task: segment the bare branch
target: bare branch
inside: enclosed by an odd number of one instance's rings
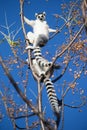
[[[39,124],[38,120],[37,122],[33,122],[33,125],[29,126],[29,130],[31,130],[38,126]],[[26,128],[19,127],[16,123],[15,126],[16,124],[16,128],[18,128],[20,130],[26,130]]]
[[[24,101],[25,102],[26,102],[29,107],[36,113],[37,113],[37,111],[36,106],[35,108],[32,104],[26,97],[22,92],[18,86],[18,85],[14,79],[13,78],[11,74],[10,74],[8,69],[4,63],[0,55],[0,62],[8,78],[13,86],[21,97]]]
[[[62,52],[61,52],[57,55],[56,55],[54,60],[53,63],[55,62],[57,58],[59,58],[66,50],[67,52],[67,50],[74,42],[81,32],[83,30],[84,26],[83,24],[77,33],[76,33],[74,37],[68,45],[64,48]]]
[[[62,30],[72,18],[71,18],[65,22],[61,27],[60,29],[59,29],[54,33],[53,34],[50,38],[51,39],[56,35],[62,31]]]
[[[42,98],[41,89],[40,82],[42,81],[38,80],[38,107],[39,111],[38,109],[39,113],[42,113]],[[42,120],[40,120],[42,130],[45,130],[44,124]]]
[[[52,67],[56,60],[61,56],[67,51],[69,47],[71,47],[74,42],[81,32],[83,30],[84,26],[85,25],[82,25],[79,30],[71,41],[60,53],[56,55],[51,65],[47,71],[48,72]]]
[[[27,103],[28,106],[32,109],[35,114],[39,116],[39,117],[49,129],[47,130],[52,130],[52,128],[49,123],[49,122],[44,119],[41,113],[38,112],[37,108],[32,105],[31,100],[30,102],[27,98],[22,92],[18,86],[18,85],[15,81],[12,76],[9,72],[8,69],[4,63],[0,55],[0,62],[8,78],[13,86],[16,90],[23,100],[23,101]]]
[[[21,20],[23,32],[26,43],[27,47],[29,44],[29,40],[26,39],[28,39],[26,33],[24,26],[24,18],[23,11],[24,13],[23,8],[24,4],[24,0],[20,0],[20,10]],[[31,59],[31,49],[28,49],[28,55],[29,67],[31,68],[33,75],[35,78],[36,79],[38,79],[36,75],[35,76],[35,72],[34,74],[33,71]]]
[[[83,107],[86,103],[86,101],[83,101],[82,103],[77,106],[70,105],[66,104],[63,105],[70,108],[79,108]]]
[[[60,79],[65,73],[69,64],[69,59],[65,67],[62,71],[62,72],[59,76],[52,80],[53,84],[54,83]]]
[[[83,21],[85,25],[85,29],[87,34],[87,0],[83,0],[82,4],[81,8],[82,6],[82,9]]]

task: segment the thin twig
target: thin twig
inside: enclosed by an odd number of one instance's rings
[[[69,64],[69,60],[70,61],[69,59],[65,67],[62,71],[62,72],[59,76],[52,80],[53,84],[54,83],[60,79],[65,73]]]
[[[40,82],[42,81],[38,80],[38,109],[39,113],[42,113],[42,98],[41,89]],[[40,120],[40,122],[42,130],[45,130],[44,124],[42,120]]]
[[[69,85],[66,90],[64,94],[63,93],[63,97],[65,97],[67,93],[71,88],[70,85]],[[87,63],[85,63],[81,71],[80,72],[80,76],[84,70],[85,66],[86,68]],[[72,84],[74,84],[77,80],[78,79],[81,77],[78,77],[76,78],[72,81]]]
[[[66,104],[63,105],[70,108],[79,108],[83,107],[86,103],[86,101],[83,102],[77,106],[70,105]]]
[[[28,78],[29,74],[28,76],[28,71],[26,71],[26,80],[25,78],[26,81],[23,86],[24,86],[24,93],[27,98],[27,90]],[[29,123],[28,116],[25,117],[26,129],[28,130],[29,128],[28,121]],[[26,108],[25,114],[28,115],[28,106],[29,105],[25,104],[25,108]]]
[[[64,97],[63,96],[65,84],[62,86],[62,105],[61,118],[62,124],[60,130],[63,130],[64,126]]]
[[[77,3],[79,0],[77,0],[77,2],[76,0],[72,6],[69,11],[68,18],[69,19],[74,7]]]
[[[64,25],[68,25],[66,24],[73,18],[71,18],[65,22],[61,27],[61,28],[54,33],[52,35],[50,38],[51,39],[56,35],[62,31],[62,29],[66,26]]]
[[[7,115],[10,117],[10,112],[8,110],[8,99],[6,97],[6,92],[4,92],[4,96],[1,91],[0,92],[0,93],[2,97],[3,102],[6,110]],[[15,122],[14,115],[13,113],[13,118],[11,120],[13,125],[13,129],[16,130]],[[4,97],[4,100],[3,98]]]
[[[39,125],[39,124],[38,120],[37,122],[34,122],[33,125],[29,126],[29,129],[27,130],[31,130],[35,128]],[[16,123],[16,128],[20,130],[26,130],[26,128],[19,127]]]
[[[35,115],[35,113],[30,113],[32,114],[27,114],[26,116],[26,114],[21,116],[17,116],[17,117],[10,116],[10,118],[13,118],[17,120],[22,118],[31,117]]]

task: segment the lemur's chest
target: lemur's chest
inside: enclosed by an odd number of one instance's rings
[[[40,32],[47,31],[48,32],[49,27],[45,21],[41,22],[40,21],[36,21],[36,22],[34,26],[34,32],[39,32],[42,31]]]

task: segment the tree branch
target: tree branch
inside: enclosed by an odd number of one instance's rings
[[[42,113],[42,99],[41,89],[40,82],[41,82],[39,78],[38,81],[38,109],[39,113]],[[42,130],[45,130],[44,124],[42,120],[40,120],[40,122]],[[43,115],[44,114],[42,114],[42,115]]]
[[[52,35],[50,38],[51,39],[56,35],[62,31],[62,30],[72,18],[71,18],[65,22],[61,27],[61,28],[54,33]]]
[[[69,64],[69,59],[65,67],[62,71],[62,72],[59,76],[52,80],[53,84],[54,83],[60,79],[65,73]]]
[[[7,76],[11,83],[18,93],[23,100],[23,101],[27,103],[27,104],[33,111],[38,117],[39,115],[39,117],[44,123],[48,128],[48,130],[52,130],[52,127],[51,127],[49,122],[43,118],[42,114],[38,112],[38,109],[32,105],[32,104],[22,92],[20,88],[19,88],[17,83],[15,81],[12,76],[9,72],[8,69],[4,63],[0,55],[0,62]]]
[[[4,63],[0,55],[0,62],[8,78],[13,86],[16,90],[23,100],[25,102],[26,102],[29,107],[36,113],[39,111],[36,109],[37,108],[32,105],[32,104],[22,92],[20,88],[19,88],[17,83],[16,82],[13,78],[11,74],[10,74],[8,69]]]
[[[86,101],[83,102],[77,106],[70,105],[66,104],[63,105],[70,108],[79,108],[83,107],[86,103]]]
[[[75,35],[74,37],[68,45],[58,54],[54,56],[54,59],[51,65],[47,71],[46,73],[49,73],[47,72],[51,70],[49,69],[51,69],[53,65],[59,57],[63,55],[68,49],[70,46],[71,48],[71,46],[79,35],[83,29],[84,27],[84,23],[79,30]]]

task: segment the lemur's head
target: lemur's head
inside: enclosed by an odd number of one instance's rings
[[[35,16],[38,20],[43,21],[45,20],[46,14],[47,13],[44,12],[40,13],[35,13]]]

